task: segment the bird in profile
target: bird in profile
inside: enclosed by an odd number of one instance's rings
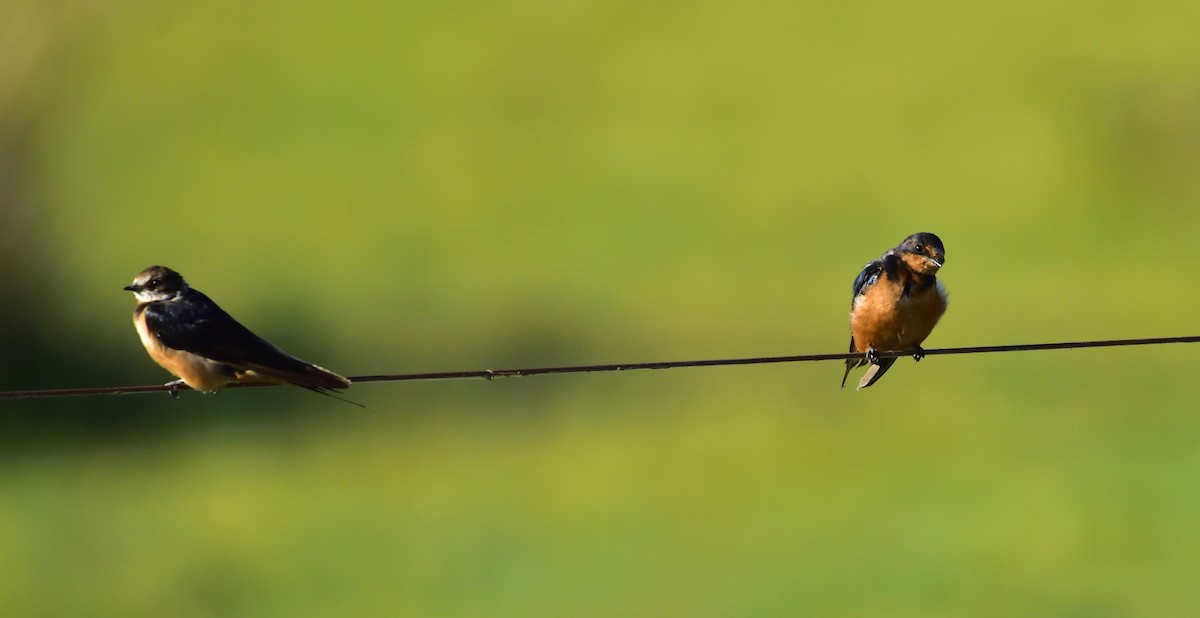
[[[946,261],[943,242],[933,233],[922,232],[907,237],[901,244],[866,264],[854,281],[850,320],[851,339],[848,352],[865,356],[846,359],[846,370],[842,383],[843,388],[851,370],[859,366],[870,365],[857,385],[859,389],[869,387],[879,380],[896,361],[896,357],[880,358],[879,351],[909,352],[917,362],[925,356],[920,345],[929,335],[947,308],[948,296],[936,275]]]
[[[174,398],[178,396],[176,389],[182,383],[195,390],[211,394],[231,383],[292,384],[325,394],[330,390],[350,388],[351,382],[347,378],[291,355],[259,337],[237,321],[204,294],[188,285],[180,274],[164,266],[152,266],[140,272],[125,290],[133,293],[137,301],[133,321],[142,343],[151,358],[179,379],[167,383]]]

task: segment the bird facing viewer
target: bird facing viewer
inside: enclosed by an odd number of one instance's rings
[[[863,358],[847,358],[842,387],[851,370],[862,365],[870,365],[858,384],[859,389],[871,386],[883,376],[897,359],[879,357],[879,351],[909,351],[917,362],[925,355],[920,345],[929,335],[947,308],[948,296],[936,275],[945,262],[945,251],[942,241],[932,233],[922,232],[907,237],[902,243],[866,265],[854,281],[850,322],[851,338],[848,352],[866,354]]]

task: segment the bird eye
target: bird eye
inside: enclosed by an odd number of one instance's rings
[[[914,252],[919,253],[924,253],[925,249],[924,245],[923,245],[919,243],[914,246]]]
[[[156,278],[149,281],[148,285],[154,287],[158,287],[161,283],[161,279]]]

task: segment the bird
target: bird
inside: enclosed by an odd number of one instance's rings
[[[858,389],[872,386],[888,371],[898,358],[880,358],[879,351],[909,352],[919,362],[925,354],[920,345],[930,334],[948,306],[948,295],[936,275],[945,263],[945,250],[941,239],[933,233],[922,232],[908,236],[899,245],[866,264],[854,281],[850,317],[851,337],[848,353],[865,355],[847,359],[842,384],[843,389],[850,370],[860,366],[870,365],[858,383]]]
[[[166,383],[172,396],[178,398],[177,387],[183,385],[211,395],[230,383],[291,384],[331,396],[328,390],[349,388],[352,382],[343,376],[293,356],[261,338],[237,321],[207,296],[189,285],[180,274],[166,267],[155,265],[142,270],[124,290],[132,292],[137,301],[132,321],[150,358],[179,379]]]

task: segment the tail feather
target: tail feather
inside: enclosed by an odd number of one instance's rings
[[[863,358],[850,358],[845,361],[846,368],[842,382],[841,387],[844,388],[849,372],[864,362]],[[857,351],[854,338],[852,334],[850,341],[848,353],[854,354]]]
[[[846,367],[842,382],[840,387],[844,388],[849,374],[852,370],[866,363],[864,359],[858,358],[852,358],[845,361]]]
[[[329,389],[321,387],[315,387],[300,385],[304,388],[311,391],[330,398],[362,408],[368,408],[364,404],[351,400],[339,396],[340,391],[333,391]]]
[[[870,365],[858,383],[857,389],[861,389],[869,387],[879,380],[898,359],[894,358],[888,358],[880,359],[879,363]]]
[[[253,372],[299,386],[311,389],[348,389],[351,385],[351,381],[347,378],[316,365],[308,364],[300,368],[293,370],[254,364],[248,367]]]

